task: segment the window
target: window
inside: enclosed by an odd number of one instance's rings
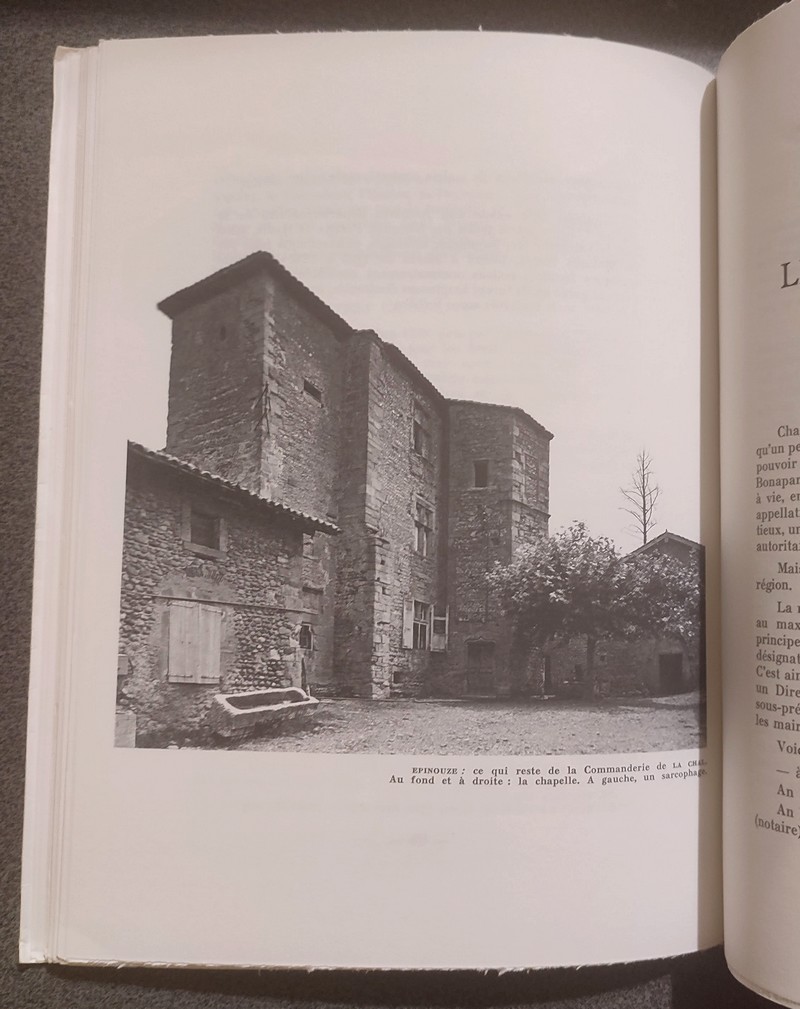
[[[192,506],[191,511],[191,531],[190,538],[192,543],[201,546],[214,550],[220,550],[220,521],[219,517]]]
[[[302,623],[300,627],[299,636],[299,647],[304,650],[311,651],[313,648],[313,629],[311,624],[307,623]]]
[[[433,520],[433,513],[432,509],[422,502],[417,501],[415,508],[415,532],[414,545],[415,551],[423,557],[428,557],[432,544]]]
[[[322,405],[323,397],[321,390],[308,380],[304,380],[303,385],[303,391],[320,405]]]
[[[314,534],[303,533],[302,552],[303,557],[308,558],[314,558]]]
[[[434,608],[431,604],[410,598],[406,598],[403,603],[402,645],[403,649],[426,650],[446,650],[446,636],[441,635],[434,641],[431,634],[434,612]],[[444,608],[444,615],[445,623],[448,615]],[[437,627],[442,631],[442,626],[440,622]],[[440,616],[437,610],[436,617]]]
[[[428,648],[431,605],[424,603],[414,600],[412,648],[417,649],[426,649]]]
[[[185,500],[182,505],[181,516],[181,538],[185,549],[200,556],[216,559],[224,558],[227,548],[227,523],[214,509],[214,504],[206,501],[197,501]]]
[[[221,634],[223,611],[213,606],[176,600],[171,602],[169,608],[169,643],[167,680],[172,683],[219,684],[220,678]]]
[[[428,415],[419,405],[415,405],[414,409],[413,430],[413,448],[415,453],[423,458],[429,458],[431,448],[430,425],[430,419]]]
[[[446,651],[448,640],[449,610],[447,606],[443,607],[433,607],[432,620],[432,625],[430,647],[431,651]]]
[[[474,460],[474,487],[479,488],[484,488],[489,486],[489,464],[488,460]]]

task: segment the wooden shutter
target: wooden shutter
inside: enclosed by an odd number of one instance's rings
[[[413,645],[414,599],[405,599],[403,605],[402,648],[411,649]]]
[[[197,682],[204,683],[219,683],[220,677],[220,660],[222,611],[216,608],[205,606],[198,606],[199,612],[198,616],[199,630],[198,638],[199,642],[197,676]]]
[[[449,607],[443,607],[445,608],[433,607],[433,613],[430,650],[432,651],[445,651],[447,648],[449,629]]]
[[[197,667],[198,625],[197,604],[174,601],[169,606],[169,639],[168,678],[170,682],[194,682]]]
[[[221,629],[222,613],[220,609],[191,602],[173,601],[170,606],[168,676],[169,682],[184,683],[218,683],[220,678]]]

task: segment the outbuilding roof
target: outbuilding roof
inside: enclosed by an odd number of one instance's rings
[[[308,531],[335,534],[341,530],[334,523],[314,516],[288,506],[280,502],[256,494],[237,484],[163,451],[149,449],[137,443],[128,441],[128,459],[136,458],[145,460],[149,463],[181,474],[224,493],[250,509],[293,523]]]
[[[626,556],[633,556],[640,553],[646,553],[672,542],[682,545],[694,550],[703,550],[702,544],[667,530],[632,551]]]

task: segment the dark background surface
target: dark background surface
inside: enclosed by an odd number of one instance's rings
[[[52,56],[57,45],[88,46],[102,38],[314,30],[448,29],[521,31],[596,36],[675,53],[714,69],[722,51],[747,25],[777,5],[776,0],[534,0],[522,4],[507,0],[366,0],[336,5],[318,0],[285,0],[281,2],[186,0],[133,4],[106,2],[40,3],[0,4],[0,216],[0,348],[3,357],[0,372],[0,512],[3,534],[0,555],[0,748],[2,886],[0,933],[0,1006],[16,1009],[55,1007],[224,1007],[230,1009],[348,1006],[420,1006],[656,1007],[736,1009],[770,1004],[740,987],[727,972],[720,950],[672,960],[622,966],[507,974],[456,972],[243,972],[45,967],[17,966],[19,863],[22,824],[26,703],[32,575],[43,275],[44,269]],[[207,927],[215,928],[212,906]]]

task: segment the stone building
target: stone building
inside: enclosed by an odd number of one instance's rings
[[[169,455],[129,443],[123,545],[118,678],[118,724],[134,723],[137,743],[189,739],[200,730],[215,692],[231,693],[301,683],[312,677],[321,653],[315,647],[316,610],[303,594],[303,543],[308,537],[336,535],[336,526],[264,498]]]
[[[660,696],[684,693],[705,687],[704,564],[703,547],[697,542],[667,531],[630,553],[629,557],[666,554],[675,558],[696,574],[700,590],[701,609],[698,615],[696,640],[685,641],[676,637],[648,637],[632,640],[601,639],[597,643],[594,657],[596,687],[601,696]],[[543,658],[543,678],[539,692],[566,697],[583,697],[586,668],[586,637],[577,637],[562,645],[551,647]]]
[[[484,574],[495,561],[508,562],[519,543],[548,533],[549,432],[520,408],[446,399],[400,350],[371,331],[356,331],[269,254],[260,251],[163,300],[158,307],[173,321],[166,453],[132,451],[138,468],[170,465],[170,476],[203,473],[249,500],[271,502],[269,538],[284,543],[283,588],[260,589],[285,608],[284,626],[265,633],[265,654],[289,652],[299,636],[299,615],[308,618],[313,638],[304,668],[313,693],[382,698],[398,695],[503,696],[513,692],[519,674],[509,650],[510,629],[487,589]],[[123,573],[123,614],[139,612],[145,599],[126,599],[127,553]],[[210,557],[206,577],[226,585],[228,573]],[[126,543],[145,519],[137,507],[126,520]],[[297,661],[291,674],[284,668],[283,685],[297,682]]]

